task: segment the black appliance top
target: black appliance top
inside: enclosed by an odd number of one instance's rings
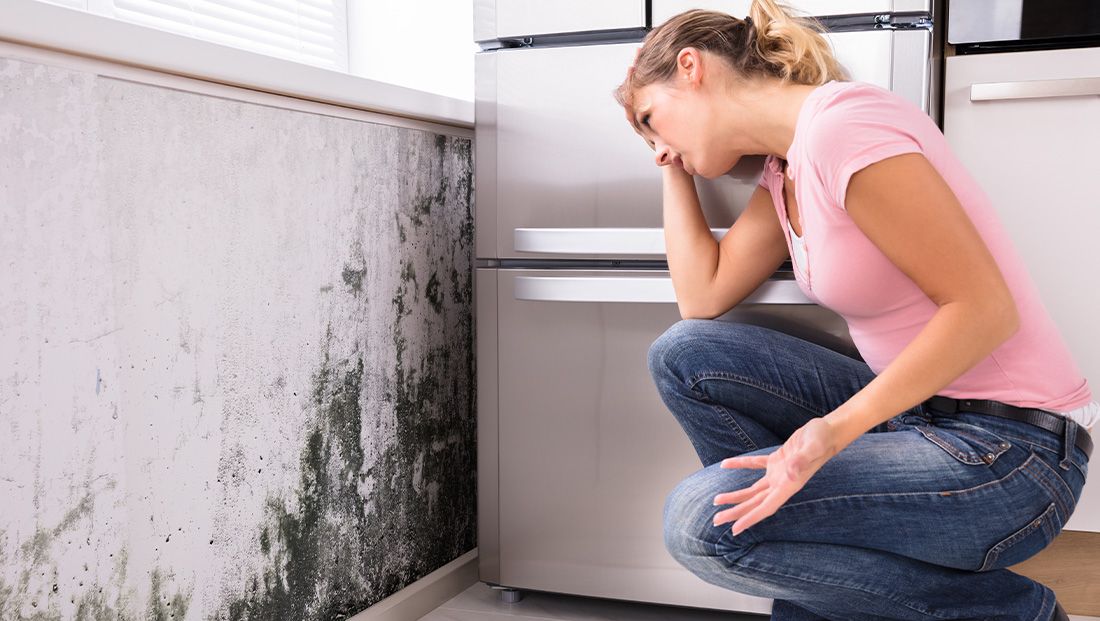
[[[1094,46],[1100,46],[1100,0],[948,0],[948,42],[956,46],[957,53]]]

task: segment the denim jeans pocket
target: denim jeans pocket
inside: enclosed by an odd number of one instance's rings
[[[914,427],[927,439],[941,448],[957,460],[963,463],[973,465],[990,465],[1003,453],[1013,445],[996,433],[981,427],[950,418],[932,417],[929,424],[915,424]]]
[[[1027,560],[1049,545],[1061,530],[1055,502],[1051,502],[1040,514],[993,546],[986,552],[982,565],[977,571],[986,571],[1007,567]]]

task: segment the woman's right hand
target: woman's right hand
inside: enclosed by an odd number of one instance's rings
[[[674,157],[658,158],[657,165],[661,167],[671,167],[672,170],[677,170],[683,174],[687,174],[679,157]],[[644,141],[652,150],[657,151],[656,145],[643,135],[634,125],[634,119],[631,118],[632,112],[630,109],[624,108],[624,114],[627,121],[638,135],[642,137]],[[640,46],[635,52],[635,56],[632,64],[628,67],[626,77],[626,82],[629,83],[634,71],[639,56],[640,56],[642,48]]]

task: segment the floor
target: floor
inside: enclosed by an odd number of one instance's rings
[[[549,620],[578,621],[766,621],[768,617],[760,615],[652,605],[575,596],[570,596],[532,591],[525,591],[520,602],[511,604],[501,602],[498,593],[482,582],[478,582],[420,619],[420,621],[544,621]],[[1071,621],[1100,621],[1100,617],[1070,615]]]

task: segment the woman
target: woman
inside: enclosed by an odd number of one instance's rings
[[[652,344],[649,364],[662,398],[687,433],[705,468],[685,479],[669,496],[665,508],[665,545],[677,560],[708,583],[774,600],[773,619],[956,619],[1041,620],[1066,618],[1051,589],[1006,569],[1045,548],[1069,519],[1084,486],[1091,443],[1088,433],[1100,411],[985,194],[955,158],[935,123],[919,108],[877,86],[847,81],[815,22],[794,17],[772,0],[755,0],[746,19],[700,9],[678,15],[649,33],[616,96],[634,128],[654,150],[662,170],[666,252],[682,320]],[[864,362],[767,328],[711,320],[738,304],[790,257],[799,286],[811,299],[843,316]],[[712,238],[699,206],[692,176],[721,177],[745,154],[767,154],[764,172],[743,213],[719,243]]]

